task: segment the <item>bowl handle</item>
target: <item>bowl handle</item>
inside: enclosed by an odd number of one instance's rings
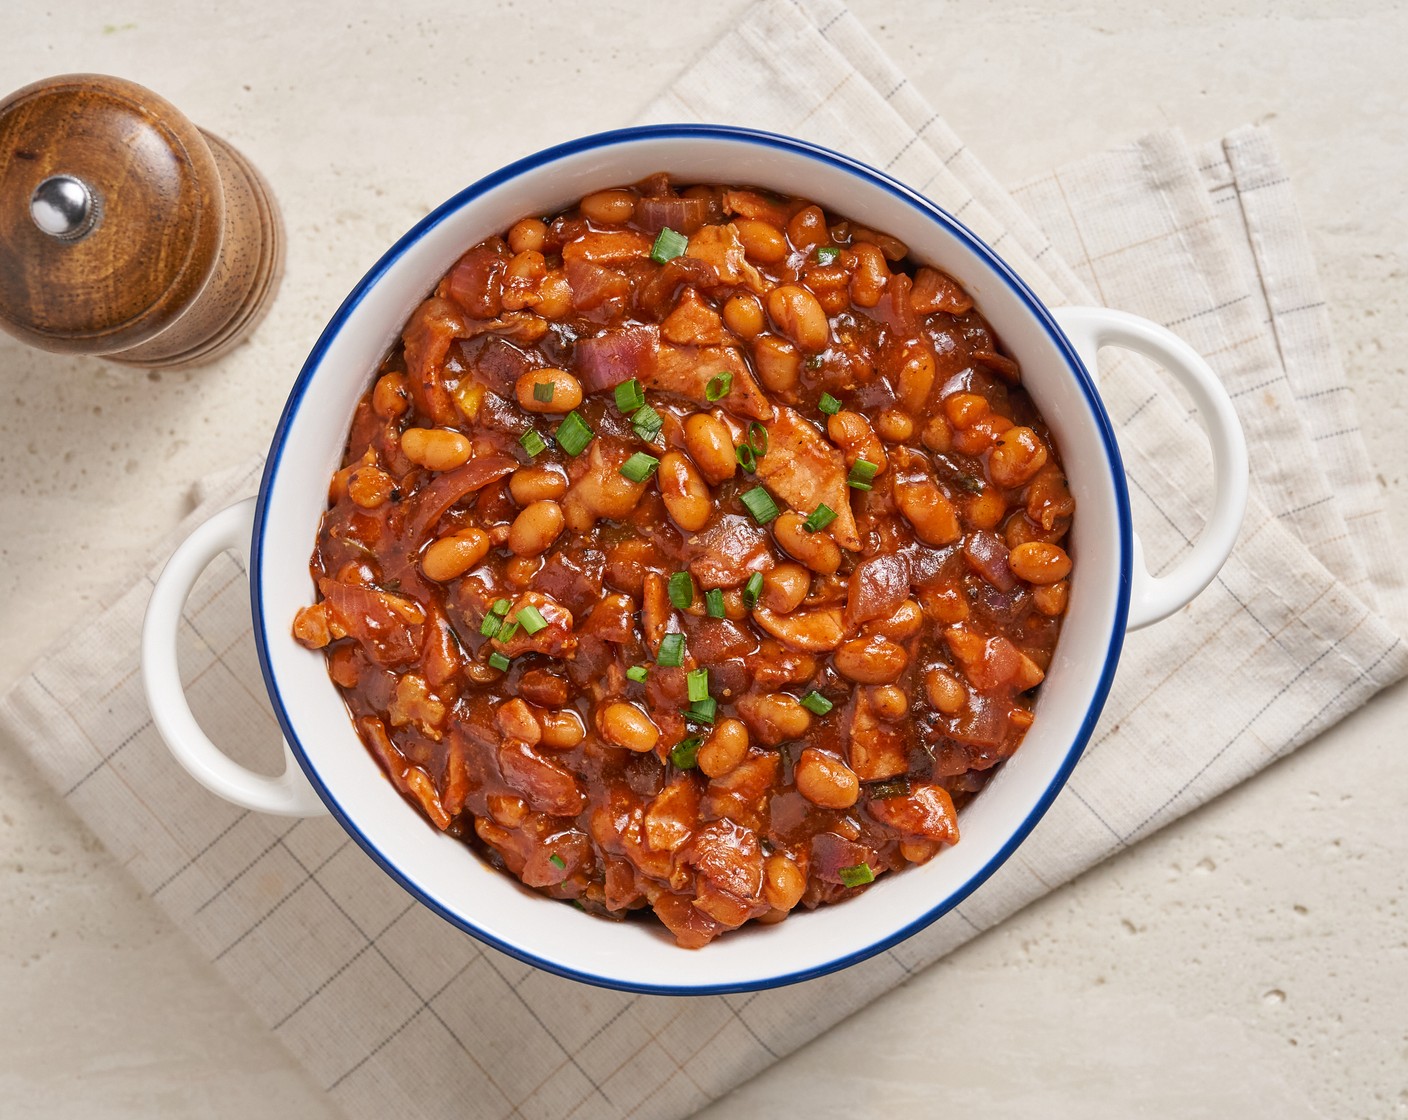
[[[184,606],[200,574],[219,554],[232,549],[242,557],[247,572],[256,498],[250,498],[215,514],[195,529],[175,551],[155,584],[144,619],[141,654],[145,691],[155,726],[176,760],[207,789],[231,802],[253,810],[287,816],[315,816],[328,812],[284,743],[285,769],[277,777],[258,773],[234,762],[205,735],[190,709],[178,666],[177,637]]]
[[[1158,363],[1189,392],[1211,445],[1214,474],[1214,506],[1190,553],[1168,573],[1157,577],[1148,573],[1138,535],[1134,537],[1133,581],[1127,627],[1139,629],[1166,618],[1195,598],[1215,577],[1231,553],[1243,521],[1248,493],[1248,458],[1243,431],[1230,398],[1215,372],[1197,352],[1167,328],[1129,313],[1094,307],[1070,307],[1053,310],[1053,315],[1092,374],[1101,345],[1121,346]]]

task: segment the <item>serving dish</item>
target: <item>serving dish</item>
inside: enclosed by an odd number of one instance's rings
[[[1126,628],[1150,624],[1176,611],[1211,581],[1231,550],[1246,500],[1246,454],[1232,405],[1208,365],[1171,333],[1141,319],[1101,309],[1046,310],[1008,266],[952,217],[895,181],[844,156],[785,137],[713,126],[662,126],[601,134],[547,150],[482,179],[427,216],[377,263],[333,316],[300,373],[273,439],[259,497],[213,516],[177,550],[154,591],[143,642],[143,661],[154,720],[178,759],[208,788],[250,809],[297,815],[329,811],[380,865],[418,899],[462,929],[530,963],[579,980],[625,989],[678,994],[746,990],[794,982],[862,960],[930,923],[977,888],[1019,845],[1060,790],[1088,739],[1109,688]],[[494,871],[461,844],[427,829],[362,748],[321,657],[296,644],[288,623],[310,596],[306,562],[355,402],[410,312],[465,248],[525,213],[548,212],[599,187],[638,180],[662,169],[681,181],[736,181],[804,196],[902,238],[915,258],[950,273],[964,285],[1025,371],[1025,383],[1058,441],[1079,512],[1071,538],[1078,561],[1065,628],[1025,744],[962,814],[964,841],[923,866],[875,885],[860,899],[726,939],[701,953],[684,953],[649,925],[604,923],[564,905],[552,906]],[[1174,570],[1156,579],[1145,570],[1133,532],[1118,447],[1087,369],[1101,344],[1124,345],[1159,361],[1189,392],[1211,437],[1217,492],[1205,531]],[[232,548],[247,554],[256,645],[271,701],[287,738],[287,767],[278,778],[255,774],[233,763],[200,731],[182,694],[174,647],[181,607],[201,569],[219,552]]]

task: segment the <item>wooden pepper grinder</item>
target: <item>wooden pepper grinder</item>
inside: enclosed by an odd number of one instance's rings
[[[135,83],[108,76],[81,74],[50,78],[22,88],[0,102],[0,327],[31,345],[50,351],[91,354],[133,366],[175,368],[210,362],[240,342],[264,314],[282,274],[283,230],[271,193],[257,171],[229,144],[195,126],[165,99]]]

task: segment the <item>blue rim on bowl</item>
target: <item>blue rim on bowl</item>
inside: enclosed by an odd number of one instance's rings
[[[894,946],[927,926],[963,901],[1005,862],[1041,819],[1070,775],[1092,733],[1110,689],[1124,638],[1130,597],[1132,562],[1132,527],[1124,467],[1110,421],[1087,370],[1043,303],[995,252],[953,216],[893,178],[858,161],[818,145],[762,131],[712,125],[656,125],[607,131],[553,146],[505,166],[461,190],[414,225],[370,269],[339,306],[305,360],[280,417],[263,472],[255,514],[250,569],[251,612],[257,653],[266,688],[285,738],[308,779],[334,817],[376,863],[419,902],[456,927],[516,959],[559,976],[602,987],[658,995],[720,994],[780,987],[840,970]],[[810,968],[755,980],[693,985],[642,984],[592,974],[530,953],[492,934],[432,898],[375,846],[343,809],[321,779],[296,734],[271,667],[262,605],[262,544],[269,497],[288,434],[308,386],[332,342],[364,298],[397,259],[445,219],[490,190],[565,157],[638,141],[659,139],[744,142],[801,155],[843,170],[893,195],[943,227],[992,269],[1020,300],[1066,360],[1100,432],[1118,510],[1119,587],[1106,658],[1087,711],[1061,763],[1040,798],[1006,843],[977,871],[913,922],[867,945]]]

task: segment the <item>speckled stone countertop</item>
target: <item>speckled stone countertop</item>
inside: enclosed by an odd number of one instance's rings
[[[39,651],[76,623],[188,508],[192,480],[262,449],[300,362],[332,308],[378,253],[416,219],[474,175],[555,140],[625,123],[747,7],[739,0],[686,7],[604,0],[589,6],[495,2],[372,9],[257,0],[209,14],[202,5],[81,1],[63,6],[9,5],[0,16],[0,88],[85,69],[146,83],[249,155],[274,186],[290,230],[287,276],[274,309],[252,342],[209,370],[151,374],[32,352],[0,337],[0,688],[21,676]],[[1404,937],[1408,689],[1399,686],[1284,762],[1015,916],[715,1105],[704,1116],[919,1117],[1408,1116],[1408,949]],[[1291,168],[1399,541],[1408,553],[1407,383],[1408,153],[1408,9],[1382,0],[1345,4],[1191,0],[1167,7],[1094,0],[993,6],[852,0],[856,15],[1001,179],[1015,180],[1160,127],[1178,126],[1200,141],[1248,121],[1270,124]],[[8,744],[0,744],[0,1110],[7,1116],[318,1117],[331,1114],[315,1086]]]

